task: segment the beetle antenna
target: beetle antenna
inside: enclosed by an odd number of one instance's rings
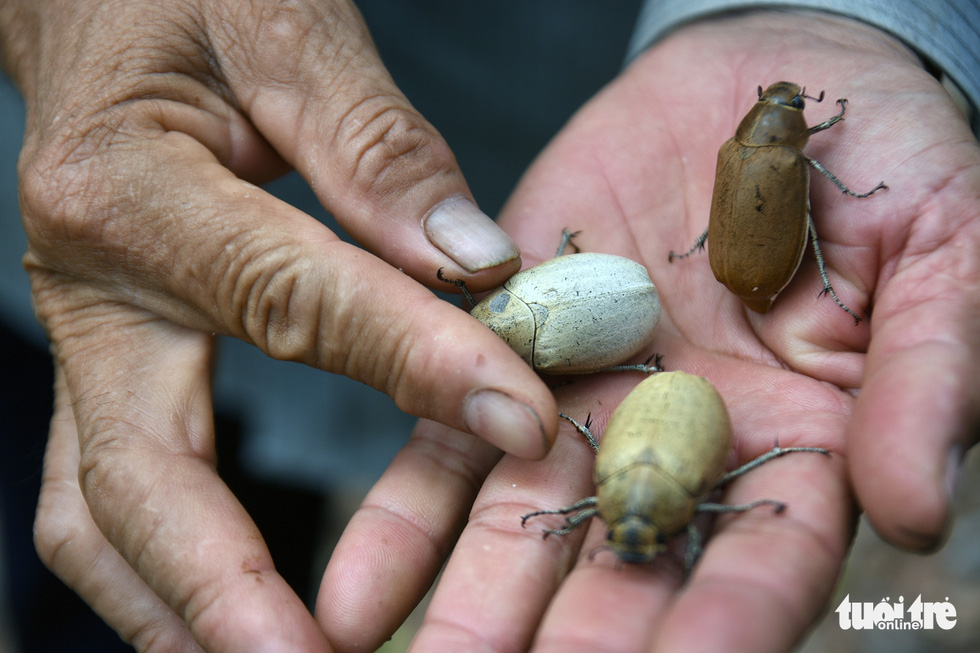
[[[763,93],[763,89],[761,85],[760,84],[757,88],[757,93],[759,98],[761,99]]]
[[[443,268],[439,268],[437,272],[437,278],[442,281],[455,286],[460,289],[469,304],[471,309],[477,304],[473,296],[469,291],[465,284],[465,281],[461,279],[449,279],[443,275]]]

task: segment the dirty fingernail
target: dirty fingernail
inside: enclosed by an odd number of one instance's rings
[[[542,423],[535,411],[528,406],[497,390],[480,390],[468,397],[463,418],[470,431],[507,452],[523,458],[537,459],[544,456],[549,447]]]
[[[518,257],[520,252],[516,245],[504,231],[488,216],[477,208],[468,198],[454,197],[439,203],[423,220],[423,229],[430,242],[467,271],[473,272],[494,267]]]

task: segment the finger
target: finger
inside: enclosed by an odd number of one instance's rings
[[[881,536],[899,546],[923,552],[939,545],[950,524],[952,498],[963,453],[980,438],[980,384],[975,373],[980,360],[980,321],[976,308],[980,303],[980,222],[976,206],[980,164],[974,140],[954,141],[941,155],[927,149],[920,155],[919,170],[960,170],[942,181],[943,191],[911,204],[899,221],[917,225],[883,240],[881,259],[893,262],[876,298],[865,378],[848,435],[852,483],[871,524]]]
[[[531,521],[521,528],[521,516],[537,509],[563,506],[583,497],[591,488],[589,477],[593,457],[591,447],[565,423],[555,446],[546,458],[537,464],[506,457],[491,472],[474,505],[467,524],[443,573],[421,627],[413,642],[413,650],[527,650],[542,614],[575,557],[581,537],[578,533],[562,538],[554,537],[542,540],[542,524]]]
[[[423,419],[417,425],[409,442],[399,453],[350,521],[335,549],[325,572],[317,600],[316,618],[333,645],[344,650],[374,651],[393,634],[428,590],[464,524],[474,499],[485,478],[500,457],[500,452],[478,438]]]
[[[305,606],[277,573],[259,531],[215,473],[209,388],[209,337],[159,320],[134,309],[100,305],[77,311],[69,321],[52,321],[52,333],[60,343],[57,354],[64,367],[79,435],[80,451],[78,474],[83,497],[99,530],[146,584],[184,621],[201,647],[210,651],[273,650],[327,651],[325,639]],[[140,357],[124,355],[139,350]]]
[[[77,432],[68,397],[63,374],[59,368],[56,380],[55,406],[47,448],[35,524],[35,545],[44,564],[79,595],[123,640],[142,651],[201,651],[184,623],[141,579],[104,537],[92,520],[78,485],[79,448]]]
[[[237,2],[213,3],[208,24],[217,26],[210,34],[230,86],[255,125],[272,144],[309,181],[323,204],[358,242],[417,279],[431,284],[433,271],[443,266],[455,277],[465,276],[477,290],[496,285],[519,268],[519,252],[511,240],[476,206],[449,146],[399,91],[380,60],[361,17],[351,2],[340,0],[333,2],[298,2],[285,9],[280,3],[255,3],[245,12]]]
[[[924,552],[939,545],[948,528],[958,472],[964,452],[976,442],[980,390],[977,386],[976,371],[980,358],[976,344],[970,345],[970,335],[960,339],[947,333],[952,324],[970,324],[970,319],[945,313],[946,302],[928,301],[897,314],[887,315],[888,307],[880,305],[875,318],[884,320],[876,331],[868,359],[868,368],[849,431],[849,453],[852,484],[873,528],[884,538],[901,547]]]
[[[641,651],[647,646],[675,592],[683,581],[683,570],[676,559],[666,561],[658,560],[646,565],[623,564],[610,552],[588,553],[600,549],[605,537],[606,526],[597,518],[590,526],[590,531],[583,547],[583,555],[572,572],[562,584],[549,607],[534,641],[534,653],[575,650],[604,651]]]
[[[696,524],[707,536],[702,555],[685,587],[683,570],[686,541],[682,534],[668,541],[669,549],[646,565],[624,564],[600,547],[608,527],[597,519],[582,551],[597,550],[591,560],[585,555],[561,586],[539,630],[534,650],[567,650],[571,645],[590,650],[643,650],[652,645],[654,650],[788,650],[797,636],[817,617],[830,593],[853,527],[854,516],[844,479],[844,460],[836,455],[830,459],[814,454],[793,454],[767,463],[729,484],[721,503],[738,504],[765,498],[784,502],[788,508],[779,515],[764,507],[718,519],[712,532],[699,517]],[[784,447],[810,445],[841,426],[844,418],[832,416],[812,421],[813,432],[787,443],[786,436],[794,431],[789,415],[779,429]],[[769,450],[772,440],[757,434],[756,421],[766,422],[751,413],[739,430],[754,435],[739,444],[740,462],[746,462]],[[780,623],[777,630],[754,628],[768,609]],[[738,414],[745,399],[734,395],[730,404]],[[712,629],[701,628],[706,610],[712,613]],[[751,404],[758,400],[758,391],[747,392]]]
[[[298,361],[360,380],[390,395],[402,410],[471,432],[518,456],[542,456],[555,432],[557,419],[551,394],[527,365],[486,327],[377,258],[343,242],[305,214],[231,175],[208,151],[183,136],[170,132],[153,140],[121,144],[104,154],[91,172],[138,169],[155,160],[154,174],[168,183],[115,188],[115,178],[99,180],[62,201],[51,203],[50,193],[32,187],[52,181],[46,173],[27,174],[25,212],[30,216],[32,247],[26,263],[41,286],[59,284],[62,274],[85,278],[107,299],[137,304],[172,321],[202,330],[229,334],[255,344],[274,358]],[[59,312],[58,300],[49,298],[52,304],[41,308],[42,316]]]
[[[855,515],[847,491],[843,459],[800,453],[780,458],[760,467],[733,483],[724,503],[743,503],[765,497],[785,502],[787,508],[779,515],[761,507],[744,514],[728,515],[718,524],[687,586],[664,615],[654,635],[651,651],[790,651],[823,610],[833,589],[854,528]],[[712,628],[698,627],[711,622]]]

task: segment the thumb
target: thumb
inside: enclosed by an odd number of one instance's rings
[[[475,291],[491,287],[519,269],[519,250],[505,233],[476,206],[452,152],[437,130],[412,107],[384,68],[357,9],[349,2],[337,0],[330,2],[301,1],[284,8],[278,3],[251,2],[246,10],[237,2],[212,4],[218,13],[234,12],[236,20],[222,19],[215,23],[235,27],[211,35],[230,87],[255,125],[283,157],[305,177],[325,207],[361,245],[425,284],[436,284],[434,271],[443,266],[452,277],[465,279]]]

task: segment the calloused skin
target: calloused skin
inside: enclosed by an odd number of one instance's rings
[[[326,570],[316,614],[332,641],[346,641],[359,631],[364,651],[379,644],[411,605],[405,596],[437,571],[445,553],[453,548],[412,650],[545,651],[786,651],[804,635],[828,602],[861,508],[882,538],[907,549],[926,552],[940,544],[950,518],[950,501],[961,456],[976,439],[980,313],[980,150],[965,121],[944,91],[902,44],[861,23],[812,14],[755,13],[685,26],[644,54],[580,111],[528,171],[499,220],[523,248],[525,266],[549,257],[562,226],[579,230],[582,249],[626,255],[648,266],[666,311],[648,352],[662,352],[666,367],[708,376],[728,403],[736,436],[731,466],[754,458],[775,445],[826,447],[832,457],[798,454],[780,458],[731,483],[723,499],[727,504],[774,497],[789,506],[780,516],[764,509],[721,518],[686,586],[676,550],[647,565],[622,565],[600,548],[606,527],[598,519],[570,536],[541,538],[542,529],[561,525],[561,517],[540,517],[521,528],[520,516],[535,509],[560,507],[595,493],[590,478],[593,456],[584,439],[565,423],[549,456],[537,462],[505,456],[498,462],[476,439],[425,420],[355,515]],[[837,295],[866,317],[859,327],[825,295],[811,255],[767,315],[753,314],[713,278],[705,253],[668,264],[668,251],[684,251],[706,226],[718,148],[756,99],[756,88],[781,80],[798,82],[814,95],[825,89],[830,101],[805,107],[811,126],[835,114],[834,98],[849,98],[846,120],[814,136],[805,151],[859,192],[884,180],[891,188],[864,200],[846,197],[820,175],[812,175],[812,211]],[[619,400],[640,380],[631,374],[575,378],[554,390],[561,410],[583,420],[590,412],[599,435]]]
[[[469,193],[446,145],[393,88],[353,8],[344,3],[134,2],[0,2],[4,59],[28,100],[28,131],[20,167],[30,274],[38,313],[53,341],[58,382],[37,524],[37,547],[44,561],[138,651],[373,650],[398,626],[451,556],[418,639],[417,650],[518,650],[581,646],[596,650],[782,650],[798,639],[825,603],[854,528],[855,496],[883,537],[919,551],[937,545],[948,520],[951,471],[967,446],[978,395],[978,150],[945,94],[905,49],[881,33],[848,21],[791,14],[756,14],[684,28],[648,52],[581,111],[529,171],[500,219],[532,264],[550,256],[561,227],[581,228],[583,248],[626,255],[646,264],[661,292],[666,313],[650,350],[664,354],[667,366],[709,376],[727,400],[735,427],[734,465],[779,444],[827,446],[833,458],[799,455],[775,461],[731,485],[726,502],[769,496],[790,504],[783,516],[762,510],[721,521],[685,591],[670,561],[618,569],[606,554],[587,560],[603,529],[542,542],[535,523],[521,530],[519,515],[591,495],[591,450],[565,425],[547,457],[536,463],[558,431],[555,400],[528,368],[485,328],[423,289],[440,265],[475,289],[490,288],[517,268],[516,259],[503,257],[471,272],[426,239],[419,226],[434,205]],[[242,337],[270,354],[350,375],[380,388],[423,421],[353,519],[328,566],[313,617],[279,577],[256,528],[216,476],[208,383],[213,332]],[[847,121],[816,137],[807,152],[858,189],[884,179],[892,189],[869,200],[851,200],[814,178],[813,209],[834,287],[849,306],[872,314],[859,328],[819,290],[815,266],[809,259],[766,317],[750,314],[714,281],[703,257],[667,265],[667,252],[687,246],[705,227],[716,152],[754,99],[754,88],[782,78],[851,99]],[[341,223],[372,253],[344,246],[318,223],[248,185],[278,174],[289,165],[301,171]],[[556,390],[557,406],[576,417],[592,412],[598,434],[635,375],[586,377]],[[473,424],[465,411],[475,391],[489,387],[527,407],[509,422],[480,410]],[[807,115],[825,118],[834,108],[810,104]]]

